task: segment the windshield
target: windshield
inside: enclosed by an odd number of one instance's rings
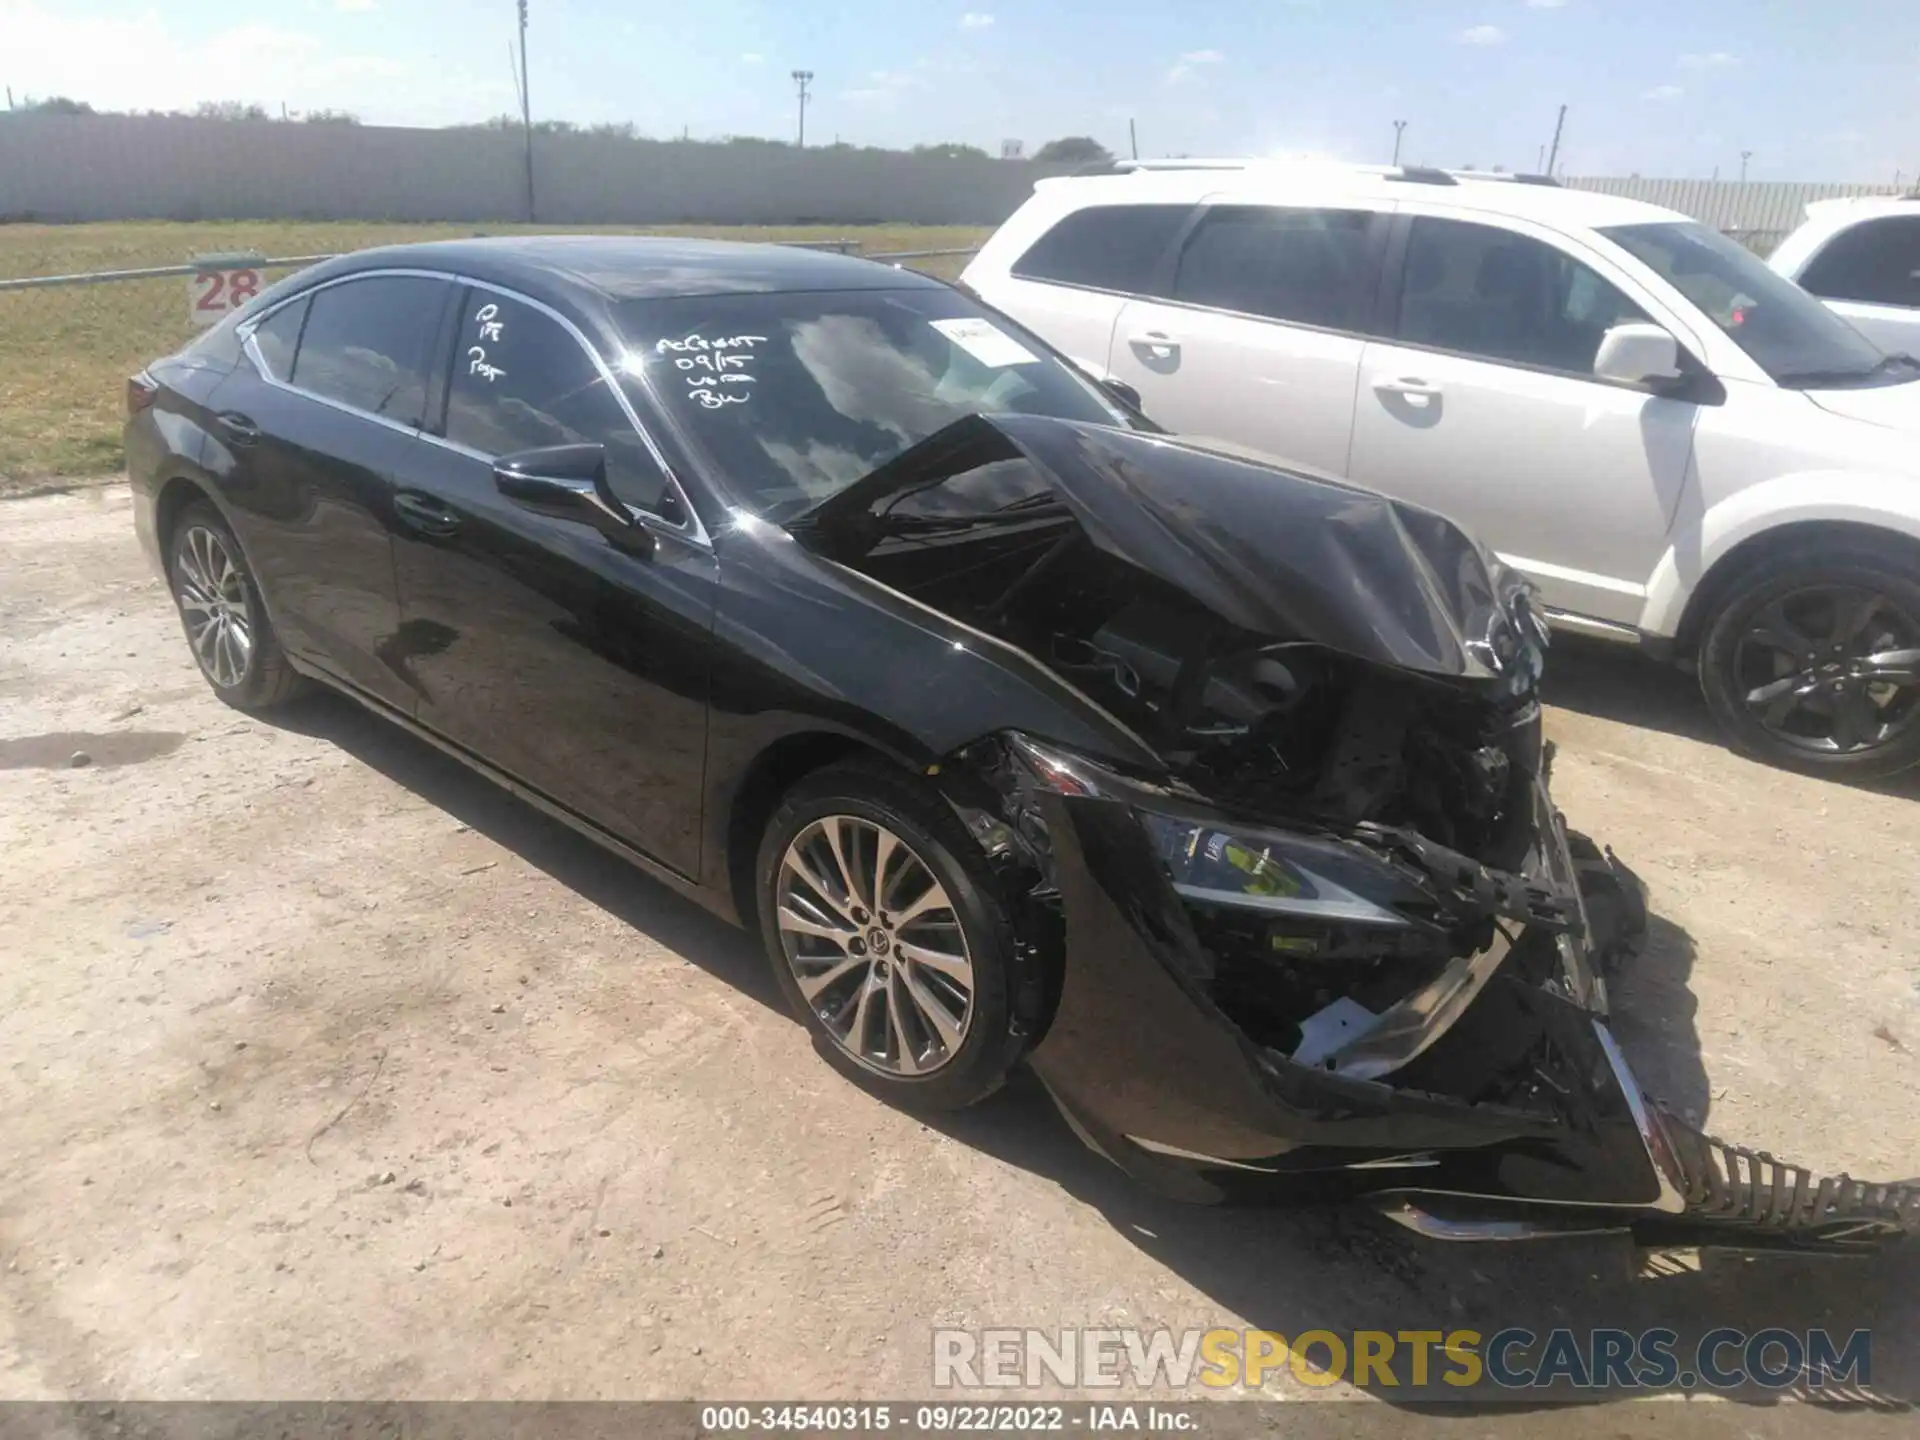
[[[1600,231],[1667,279],[1781,385],[1803,387],[1911,379],[1911,373],[1889,374],[1881,348],[1797,285],[1772,271],[1751,251],[1718,232],[1695,223],[1658,223],[1607,228]]]
[[[918,442],[968,414],[1025,413],[1119,426],[1128,419],[1096,386],[1026,333],[984,313],[957,290],[919,289],[731,295],[628,302],[617,310],[633,366],[641,366],[646,386],[676,429],[708,460],[737,503],[776,523],[814,506]]]

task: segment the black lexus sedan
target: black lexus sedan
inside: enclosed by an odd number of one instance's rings
[[[1652,1239],[1836,1246],[1890,1240],[1920,1227],[1920,1191],[1829,1179],[1702,1137],[1643,1096],[1609,1033],[1599,959],[1632,941],[1638,890],[1595,846],[1569,835],[1550,800],[1537,690],[1546,638],[1523,581],[1439,515],[1163,433],[1036,338],[948,285],[869,262],[778,247],[571,236],[442,243],[359,252],[301,272],[130,383],[127,446],[140,537],[165,575],[198,665],[222,700],[263,711],[317,680],[404,725],[722,915],[759,930],[778,983],[830,1062],[897,1102],[963,1107],[1027,1062],[1083,1138],[1136,1177],[1196,1200],[1337,1184],[1426,1234],[1515,1236],[1612,1227]]]

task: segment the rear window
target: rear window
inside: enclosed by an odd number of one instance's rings
[[[1014,277],[1137,294],[1147,293],[1153,271],[1189,215],[1189,205],[1095,205],[1065,216],[1027,250],[1011,269]]]

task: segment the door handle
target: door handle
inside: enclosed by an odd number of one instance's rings
[[[437,536],[451,535],[459,529],[461,521],[458,515],[440,502],[430,497],[410,492],[399,492],[393,498],[394,509],[400,520],[411,528],[425,534]]]
[[[1431,384],[1417,377],[1404,377],[1382,376],[1373,380],[1372,387],[1378,394],[1402,396],[1415,406],[1424,406],[1441,397],[1443,392],[1439,386]]]
[[[1160,360],[1171,360],[1179,358],[1180,342],[1161,331],[1147,331],[1131,335],[1128,340],[1130,347],[1150,358]]]
[[[230,443],[237,446],[250,446],[258,441],[261,433],[256,423],[249,417],[237,411],[225,411],[214,416],[217,426]]]

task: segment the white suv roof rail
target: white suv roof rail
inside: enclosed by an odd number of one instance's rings
[[[1131,159],[1116,160],[1111,167],[1092,167],[1080,173],[1143,172],[1152,173],[1189,170],[1244,171],[1266,169],[1327,169],[1409,183],[1452,185],[1467,180],[1557,186],[1559,182],[1550,176],[1515,172],[1495,172],[1463,169],[1449,170],[1424,166],[1360,164],[1332,161],[1255,158],[1170,158],[1141,160]]]

